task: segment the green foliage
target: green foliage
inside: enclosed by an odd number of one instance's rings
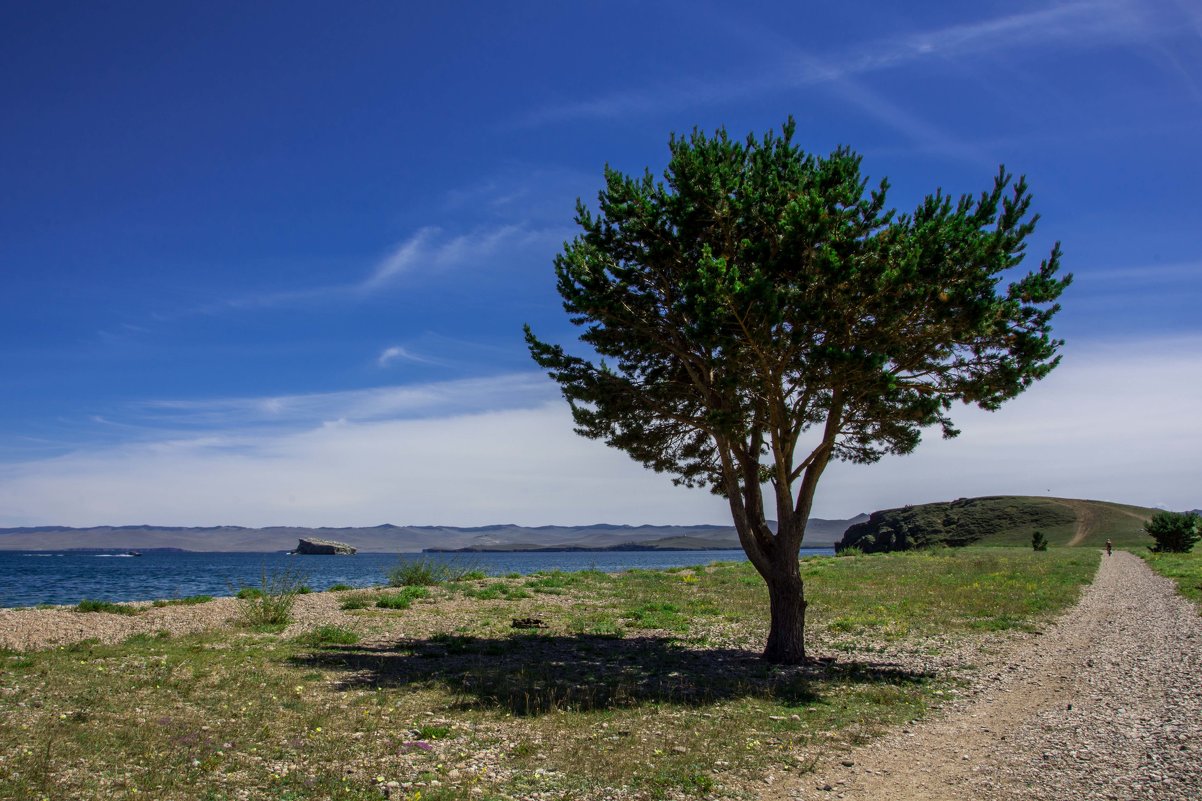
[[[329,592],[336,592],[345,591],[353,589],[353,586],[343,583],[335,583],[326,590]]]
[[[296,638],[297,642],[305,645],[316,646],[339,644],[353,644],[359,641],[359,635],[347,628],[334,625],[322,625]]]
[[[279,629],[291,622],[291,613],[297,596],[302,593],[305,586],[303,577],[295,571],[287,570],[271,573],[265,570],[261,574],[260,586],[256,588],[241,588],[236,597],[242,601],[238,611],[240,622],[247,627],[259,629]]]
[[[1181,513],[1157,511],[1145,526],[1145,532],[1155,540],[1155,544],[1149,549],[1156,553],[1187,553],[1202,536],[1199,530],[1199,516],[1193,512]]]
[[[910,506],[874,512],[868,521],[849,527],[837,547],[856,546],[867,552],[921,549],[939,542],[955,547],[973,544],[996,546],[1030,546],[1035,531],[1041,532],[1050,546],[1064,546],[1078,537],[1081,546],[1100,547],[1108,537],[1121,546],[1137,546],[1147,542],[1141,526],[1153,510],[1099,501],[1016,496],[992,496]]]
[[[919,549],[940,543],[958,547],[1001,535],[1010,540],[1010,532],[1021,532],[1022,538],[1028,541],[1034,528],[1057,531],[1065,540],[1070,536],[1077,517],[1071,508],[1041,498],[1001,497],[985,497],[911,506],[874,512],[868,521],[850,526],[840,541],[840,548],[854,545],[867,552]]]
[[[1047,551],[1048,547],[1048,542],[1042,531],[1037,530],[1032,533],[1032,549],[1035,551]]]
[[[529,592],[521,587],[509,582],[501,581],[495,581],[482,586],[464,585],[458,588],[465,596],[479,600],[513,600],[531,597]]]
[[[624,616],[628,619],[630,628],[675,630],[680,631],[687,630],[688,621],[676,604],[668,602],[642,603],[634,608],[627,611]]]
[[[137,615],[140,610],[135,607],[127,605],[113,603],[108,601],[84,599],[79,602],[73,610],[82,613],[107,613],[124,615],[129,616]]]
[[[408,609],[415,599],[429,597],[429,592],[424,586],[405,586],[400,592],[382,595],[376,600],[376,606],[380,608],[399,610]]]
[[[831,459],[865,463],[916,448],[922,427],[937,425],[948,438],[958,433],[947,413],[958,400],[994,410],[1055,368],[1061,343],[1050,336],[1057,299],[1071,279],[1058,277],[1059,245],[1038,268],[1006,286],[999,279],[1020,264],[1036,220],[1025,181],[1000,170],[992,186],[977,197],[928,196],[912,213],[899,215],[886,205],[887,181],[868,191],[858,154],[842,148],[823,158],[805,153],[792,142],[795,126],[791,118],[780,133],[734,141],[723,131],[671,137],[664,181],[607,170],[596,213],[578,202],[576,220],[581,232],[555,260],[558,291],[584,345],[601,359],[595,362],[538,339],[527,326],[526,339],[533,359],[559,384],[581,436],[599,439],[686,486],[706,486],[728,498],[748,556],[764,576],[787,577],[796,558],[818,480]],[[775,618],[766,656],[792,661],[801,659],[799,631],[783,632]],[[774,610],[800,605],[800,583],[786,577],[769,586],[792,597]],[[821,433],[811,451],[804,444],[811,429]],[[765,484],[775,489],[775,504],[761,497]],[[768,526],[766,508],[777,511],[777,529]]]
[[[424,724],[415,727],[412,731],[415,739],[422,740],[436,740],[445,739],[452,736],[452,729],[446,725]]]
[[[355,593],[342,599],[340,603],[340,608],[344,610],[355,610],[368,608],[372,603],[368,595],[364,593]]]
[[[485,577],[484,572],[466,565],[444,562],[428,558],[414,560],[404,559],[388,572],[388,584],[393,587],[414,586],[432,586],[447,582],[480,579]]]
[[[213,600],[213,596],[205,595],[195,595],[181,598],[162,600],[155,600],[152,605],[156,607],[161,607],[183,605],[196,605],[206,603]]]

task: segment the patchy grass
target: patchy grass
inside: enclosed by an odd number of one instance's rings
[[[725,563],[674,572],[554,573],[507,579],[475,579],[385,593],[424,599],[402,616],[366,605],[353,615],[355,630],[331,625],[292,639],[240,628],[178,637],[137,635],[116,646],[89,642],[31,653],[0,652],[0,798],[298,801],[392,799],[573,799],[755,798],[765,776],[804,775],[821,752],[860,743],[897,724],[920,717],[952,686],[942,678],[898,667],[872,650],[884,642],[901,653],[929,647],[929,635],[973,637],[988,629],[1029,627],[1071,602],[1097,565],[1097,553],[1064,549],[1034,556],[1028,549],[981,548],[932,553],[809,559],[803,563],[810,603],[810,644],[844,648],[846,655],[793,668],[765,664],[757,656],[766,632],[766,590],[749,565]],[[516,631],[510,621],[535,617],[547,628]]]
[[[364,592],[349,594],[339,602],[342,610],[357,610],[366,609],[374,604],[371,594]]]
[[[430,592],[423,586],[406,586],[399,592],[380,595],[377,599],[375,605],[379,608],[395,610],[409,609],[414,600],[430,597]]]
[[[141,610],[138,608],[130,605],[113,603],[108,601],[83,599],[74,607],[74,611],[81,613],[104,613],[117,614],[129,616],[137,615]]]
[[[214,600],[213,596],[207,595],[195,595],[180,598],[161,600],[157,600],[153,602],[153,607],[183,606],[196,605],[206,603]]]
[[[470,565],[442,561],[429,558],[413,559],[402,557],[400,563],[388,571],[388,585],[394,587],[419,586],[433,586],[448,582],[482,579],[487,576],[484,572]]]
[[[292,610],[297,596],[312,592],[304,583],[301,574],[289,570],[273,573],[264,570],[261,577],[261,585],[257,588],[244,588],[237,593],[236,597],[241,600],[238,611],[239,620],[246,627],[262,631],[280,631],[292,620]]]
[[[1202,549],[1195,547],[1192,551],[1185,553],[1154,553],[1146,549],[1135,552],[1141,556],[1154,571],[1174,581],[1180,594],[1196,603],[1202,611]]]

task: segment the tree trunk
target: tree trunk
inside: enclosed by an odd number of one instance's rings
[[[771,616],[770,631],[763,656],[767,661],[784,664],[802,664],[805,660],[804,631],[806,603],[804,599],[804,587],[800,575],[796,555],[785,555],[786,564],[774,564],[772,572],[764,577],[769,590]]]

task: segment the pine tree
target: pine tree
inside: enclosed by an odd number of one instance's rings
[[[797,559],[819,479],[832,459],[867,463],[915,449],[923,427],[938,426],[946,438],[958,434],[948,414],[956,400],[995,410],[1056,367],[1060,342],[1049,335],[1057,299],[1072,277],[1058,278],[1059,244],[1037,269],[1002,287],[1001,275],[1019,265],[1036,222],[1027,185],[1001,169],[991,187],[975,198],[930,194],[912,213],[900,215],[886,206],[887,181],[868,191],[859,156],[844,147],[823,158],[806,153],[793,143],[795,126],[791,118],[780,133],[737,142],[722,131],[670,137],[670,161],[660,181],[607,168],[596,214],[577,202],[578,235],[554,261],[559,293],[590,354],[578,357],[525,331],[532,357],[560,385],[581,435],[603,440],[653,469],[671,473],[678,484],[708,487],[727,499],[742,546],[770,590],[771,629],[763,656],[787,664],[804,660],[805,597]]]

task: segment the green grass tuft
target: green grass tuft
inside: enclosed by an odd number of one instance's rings
[[[429,597],[429,591],[423,586],[406,586],[400,592],[381,595],[376,602],[376,606],[380,608],[398,610],[409,609],[414,600]]]
[[[164,607],[181,605],[183,606],[203,604],[214,600],[213,596],[207,595],[195,595],[180,598],[161,600],[157,600],[153,602],[153,606],[158,607]]]
[[[139,614],[140,610],[136,607],[99,600],[83,599],[74,607],[74,611],[82,613],[107,613],[131,616]]]

